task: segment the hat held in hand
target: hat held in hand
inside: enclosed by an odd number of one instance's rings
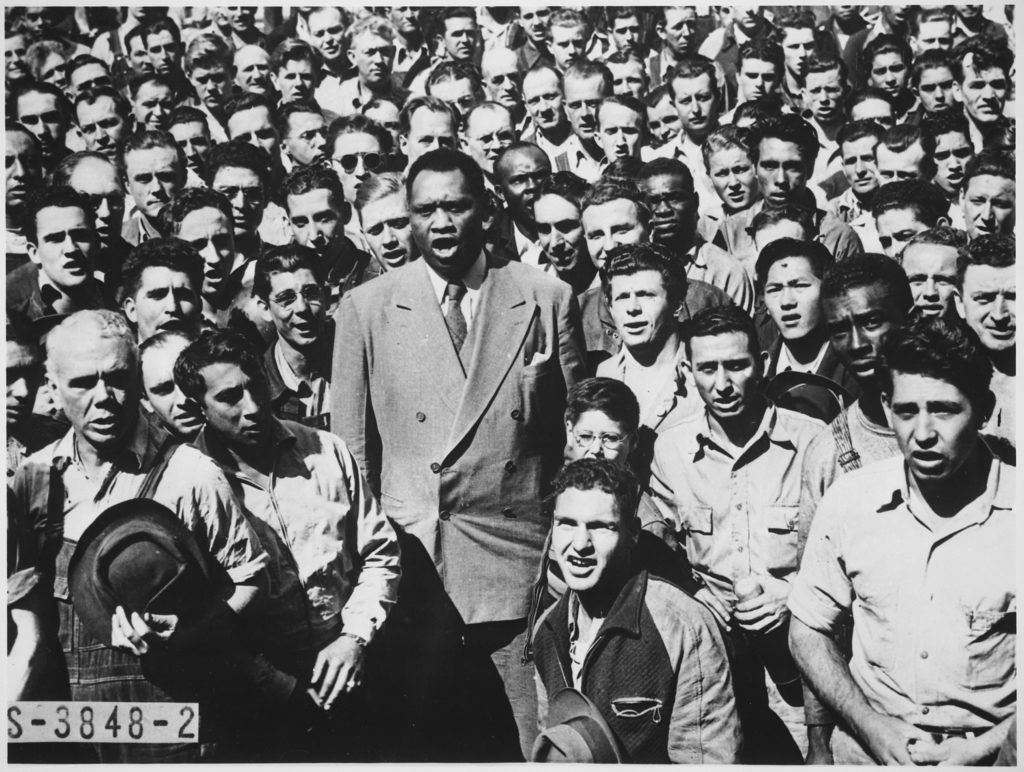
[[[541,732],[534,744],[530,761],[552,763],[623,763],[615,736],[595,704],[578,690],[567,688],[558,692],[549,702],[548,719],[548,728]]]
[[[69,566],[70,595],[76,611],[89,631],[106,644],[111,645],[111,620],[118,606],[123,606],[129,618],[133,612],[187,617],[197,615],[211,603],[230,595],[231,583],[226,573],[197,542],[193,534],[171,510],[156,501],[141,498],[129,500],[108,508],[87,528],[78,543]]]

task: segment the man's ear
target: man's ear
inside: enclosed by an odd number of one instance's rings
[[[138,321],[136,304],[134,297],[126,297],[122,303],[122,310],[126,318],[134,325],[136,325]]]
[[[355,58],[353,50],[350,47],[346,52],[346,54],[350,64],[355,68]]]
[[[964,303],[962,293],[962,289],[958,289],[952,293],[951,297],[953,304],[955,310],[960,319],[964,320],[966,319]]]
[[[269,77],[272,85],[275,90],[280,93],[281,90],[279,86],[279,82],[277,74],[273,71],[269,72]]]
[[[978,427],[980,429],[990,420],[994,413],[996,405],[996,398],[993,392],[989,390],[985,393],[982,404],[980,405]]]
[[[27,242],[26,246],[27,252],[31,262],[37,265],[41,265],[41,259],[38,254],[38,249],[37,245],[31,242]]]
[[[947,216],[943,216],[937,219],[936,227],[950,226],[951,224],[950,218]]]
[[[402,155],[408,157],[408,136],[403,133],[399,133],[399,150],[401,151]]]
[[[883,389],[880,395],[880,400],[884,409],[889,426],[893,427],[891,399],[891,393]]]
[[[271,324],[273,320],[267,301],[257,296],[254,296],[255,305],[262,319]]]
[[[655,31],[657,35],[662,41],[666,40],[665,26],[665,22],[658,22],[655,27]]]
[[[355,212],[353,207],[347,201],[342,204],[340,212],[341,221],[347,224],[355,221]]]

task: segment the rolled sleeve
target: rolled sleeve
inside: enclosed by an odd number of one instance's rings
[[[839,485],[831,488],[822,499],[812,522],[800,570],[792,584],[788,605],[792,614],[810,628],[830,635],[837,631],[839,622],[849,613],[853,598],[852,584],[844,569],[841,548],[843,517],[843,501],[851,492],[842,490],[846,487]]]
[[[336,447],[337,457],[345,472],[352,507],[345,523],[345,543],[356,547],[360,569],[352,591],[341,611],[343,631],[370,641],[380,629],[396,601],[401,573],[400,549],[395,532],[372,493],[354,458],[342,442],[337,442]]]
[[[165,480],[175,481],[176,485],[158,487],[157,498],[174,509],[228,574],[234,584],[251,583],[265,568],[268,558],[262,544],[243,513],[223,473],[213,461],[191,448],[183,447],[176,452],[165,473]]]

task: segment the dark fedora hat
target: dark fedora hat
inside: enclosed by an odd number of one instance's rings
[[[226,572],[199,544],[184,523],[167,507],[153,500],[137,498],[109,507],[86,529],[76,547],[69,566],[69,586],[74,608],[89,631],[100,641],[111,644],[111,619],[117,606],[123,606],[130,619],[132,613],[172,614],[185,618],[198,614],[211,603],[230,594],[231,582]]]
[[[597,707],[589,698],[576,689],[567,688],[558,692],[549,702],[548,717],[548,728],[541,732],[535,741],[531,755],[531,761],[553,763],[622,763],[623,759],[615,736]]]

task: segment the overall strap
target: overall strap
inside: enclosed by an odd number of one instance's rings
[[[157,453],[155,462],[144,478],[137,493],[137,498],[151,499],[168,465],[171,458],[181,444],[169,437],[161,446]]]

